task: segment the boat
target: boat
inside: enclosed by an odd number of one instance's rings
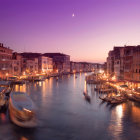
[[[103,97],[99,96],[99,99],[103,100],[101,101],[106,101],[106,97]]]
[[[86,91],[83,92],[83,93],[86,101],[90,102],[91,101],[90,97]]]
[[[125,99],[127,98],[121,98],[119,99],[117,98],[109,102],[112,104],[120,104],[128,100]]]
[[[60,80],[58,79],[60,78],[56,77],[56,81]]]
[[[30,98],[26,93],[22,92],[13,92],[10,94],[9,107],[9,112],[11,121],[18,126],[28,128],[35,127],[37,126],[37,122],[35,112],[35,108],[34,104]]]
[[[126,98],[122,96],[120,97],[116,97],[112,100],[109,102],[112,104],[120,104],[127,101],[127,98]]]
[[[129,100],[133,101],[140,102],[140,95],[131,93],[132,94],[127,94]]]
[[[9,95],[13,88],[12,82],[10,81],[0,81],[0,87],[4,87],[5,89],[4,95],[5,94],[8,98],[9,96]]]
[[[103,97],[99,96],[100,99],[104,101],[109,102],[112,100],[112,96],[108,97],[110,96],[107,96]]]
[[[102,93],[107,93],[112,91],[112,89],[107,89],[103,88],[105,89],[100,89],[99,92]]]
[[[25,81],[21,80],[16,80],[11,82],[13,83],[11,84],[17,85],[21,85],[25,84]]]
[[[5,92],[7,88],[5,87],[0,87],[0,110],[1,110],[7,107],[8,103],[8,99],[5,94]]]

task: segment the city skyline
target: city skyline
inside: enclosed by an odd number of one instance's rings
[[[137,0],[114,0],[105,0],[107,1],[99,0],[66,0],[68,1],[62,0],[41,0],[43,1],[35,0],[31,0],[29,1],[25,0],[20,2],[16,0],[12,1],[8,0],[0,0],[0,19],[1,17],[0,26],[1,33],[0,36],[0,42],[4,43],[5,45],[18,52],[37,52],[41,53],[46,52],[59,52],[71,55],[71,60],[75,61],[79,61],[98,62],[102,63],[106,61],[107,54],[114,46],[135,45],[139,45],[140,43],[139,37],[140,33],[139,25],[140,21],[140,2]]]

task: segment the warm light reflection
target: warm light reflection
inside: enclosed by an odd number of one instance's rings
[[[117,137],[119,139],[123,130],[122,117],[123,119],[123,105],[118,105],[113,111],[112,109],[111,115],[111,119],[109,127],[109,132],[115,139]]]
[[[76,74],[74,72],[74,76],[73,80],[75,81],[73,81],[74,85],[75,88],[76,84]]]
[[[80,78],[79,76],[80,81],[80,85],[82,81],[82,77],[80,72]]]
[[[23,136],[19,139],[22,140],[27,140],[29,139]]]
[[[138,123],[136,124],[140,125],[140,108],[136,106],[133,105],[132,108],[132,118],[133,122]]]
[[[46,94],[46,85],[44,81],[42,84],[42,93],[43,91],[42,95],[43,99],[45,98]]]
[[[51,92],[49,93],[52,93],[53,87],[53,78],[50,78],[49,83],[48,81],[49,85],[49,89]]]
[[[121,119],[123,115],[123,110],[122,105],[120,105],[116,107],[116,113],[119,119]]]
[[[87,84],[85,79],[84,86],[84,92],[87,92]]]
[[[20,86],[22,85],[15,85],[15,91],[18,92],[26,92],[26,85],[24,84],[25,85]]]
[[[39,82],[39,86],[41,87],[42,86],[42,82]]]

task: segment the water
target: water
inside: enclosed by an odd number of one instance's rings
[[[22,91],[27,92],[34,102],[37,108],[37,117],[39,121],[38,127],[34,129],[24,129],[17,126],[10,122],[8,112],[4,113],[0,113],[0,140],[113,140],[129,140],[140,139],[140,132],[139,134],[140,126],[140,107],[139,103],[129,102],[116,106],[111,106],[107,104],[102,102],[99,98],[99,94],[94,91],[94,85],[86,85],[85,80],[85,75],[87,74],[81,73],[83,74],[69,75],[64,76],[57,81],[55,78],[51,78],[45,81],[34,83],[26,83],[26,85],[20,86],[16,86],[15,89],[17,91]],[[92,102],[88,102],[83,95],[83,91],[87,89]]]

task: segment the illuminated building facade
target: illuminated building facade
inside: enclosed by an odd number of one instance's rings
[[[17,53],[13,53],[12,58],[12,75],[16,76],[20,76],[22,73],[21,69],[22,57],[21,55]]]
[[[0,78],[5,78],[9,76],[10,74],[11,76],[12,70],[12,50],[10,48],[4,47],[4,46],[1,42],[0,44]]]
[[[38,62],[38,66],[39,64],[38,70],[39,68],[39,73],[50,74],[53,70],[53,59],[49,57],[46,57],[41,55],[40,57],[39,55]]]
[[[21,53],[22,59],[22,73],[26,73],[27,75],[30,74],[34,74],[38,73],[38,57],[42,54],[36,53]]]
[[[55,71],[56,69],[58,73],[69,73],[70,71],[70,56],[65,54],[59,53],[47,53],[43,54],[44,56],[49,57],[53,59],[53,68]]]
[[[110,75],[114,74],[114,51],[109,51],[107,59],[107,74]]]

